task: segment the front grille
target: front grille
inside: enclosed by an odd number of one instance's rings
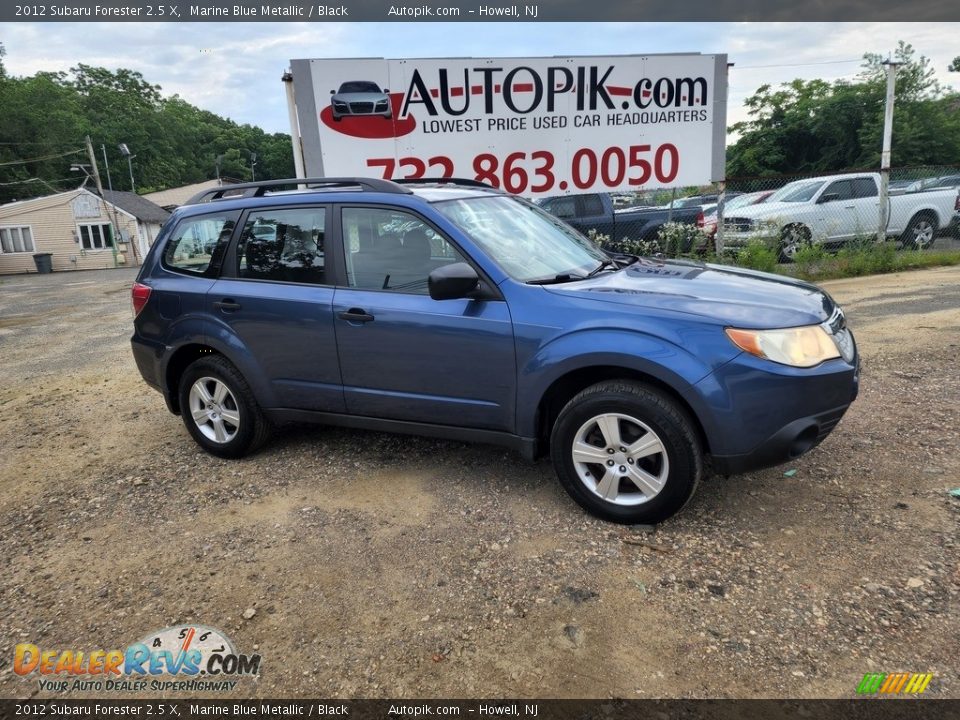
[[[751,230],[754,221],[748,218],[736,217],[729,218],[725,218],[724,225],[725,230],[737,232],[748,232]]]
[[[357,114],[365,114],[372,113],[374,105],[372,102],[364,102],[362,103],[351,103],[350,108],[351,112]]]

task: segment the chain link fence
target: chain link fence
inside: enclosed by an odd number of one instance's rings
[[[895,168],[890,171],[886,202],[882,203],[881,177],[876,171],[854,169],[833,173],[803,173],[775,176],[729,178],[726,183],[680,189],[650,189],[634,193],[614,193],[607,199],[598,195],[567,196],[543,201],[543,207],[593,237],[608,249],[635,254],[674,256],[738,256],[743,253],[772,253],[779,262],[790,262],[802,254],[834,252],[846,247],[864,248],[885,246],[889,240],[898,247],[923,250],[932,247],[941,236],[960,237],[958,222],[960,215],[960,164]]]

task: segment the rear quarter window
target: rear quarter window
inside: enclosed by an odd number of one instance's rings
[[[211,275],[218,270],[236,223],[236,214],[219,213],[215,214],[185,218],[177,224],[163,250],[162,265],[168,269],[182,273],[201,276]]]

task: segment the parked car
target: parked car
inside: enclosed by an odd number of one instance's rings
[[[725,200],[724,211],[725,216],[729,216],[729,213],[740,208],[761,203],[765,201],[774,191],[772,190],[758,192],[739,194]],[[704,233],[708,238],[712,238],[716,234],[717,228],[717,205],[715,204],[704,208],[704,217],[701,227]]]
[[[782,259],[790,260],[802,246],[814,243],[837,247],[857,238],[876,235],[879,219],[879,174],[867,173],[817,177],[794,181],[777,190],[762,204],[742,208],[725,217],[725,247],[734,249],[756,239],[776,239],[779,243]],[[919,249],[930,247],[939,230],[946,227],[952,214],[957,194],[956,189],[938,189],[924,192],[890,196],[885,231],[887,237],[899,239],[904,246]]]
[[[927,178],[910,182],[905,188],[905,192],[921,192],[934,189],[960,187],[960,175],[949,175],[947,176]]]
[[[255,450],[281,423],[309,421],[349,427],[502,444],[531,459],[549,453],[562,485],[581,506],[600,517],[620,523],[659,522],[684,506],[709,466],[727,475],[796,459],[830,434],[858,393],[858,353],[841,309],[825,291],[796,280],[733,267],[610,255],[536,205],[471,181],[400,184],[379,179],[288,179],[233,187],[252,188],[249,197],[222,199],[222,188],[205,191],[175,212],[148,253],[131,292],[134,311],[133,355],[140,372],[205,451],[233,459]],[[177,248],[198,223],[217,223],[220,242],[205,266],[179,261]],[[295,267],[284,260],[292,247],[300,258]],[[269,223],[277,229],[270,237],[254,230]],[[361,452],[357,462],[380,463]]]
[[[331,103],[333,119],[338,122],[344,117],[380,116],[388,120],[392,118],[392,109],[387,89],[381,89],[376,83],[368,81],[349,81],[341,84],[338,90],[331,90]]]
[[[608,246],[613,246],[625,239],[648,241],[656,238],[661,227],[669,221],[694,225],[702,220],[701,206],[697,204],[682,208],[637,208],[615,209],[609,194],[603,193],[557,196],[544,199],[539,202],[541,207],[585,234],[592,230],[609,237]],[[682,248],[682,252],[687,252],[692,248]]]

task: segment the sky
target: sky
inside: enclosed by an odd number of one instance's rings
[[[240,123],[256,124],[269,132],[290,132],[281,76],[291,59],[339,57],[480,57],[667,53],[678,52],[727,53],[731,61],[728,124],[747,118],[743,102],[762,84],[779,84],[796,78],[834,80],[856,76],[864,52],[889,53],[903,39],[931,60],[941,83],[960,91],[960,73],[947,73],[948,64],[960,51],[957,41],[959,23],[542,23],[205,23],[11,23],[0,29],[0,40],[7,49],[7,71],[16,75],[65,70],[78,63],[137,70],[167,95],[177,94],[189,102]]]

